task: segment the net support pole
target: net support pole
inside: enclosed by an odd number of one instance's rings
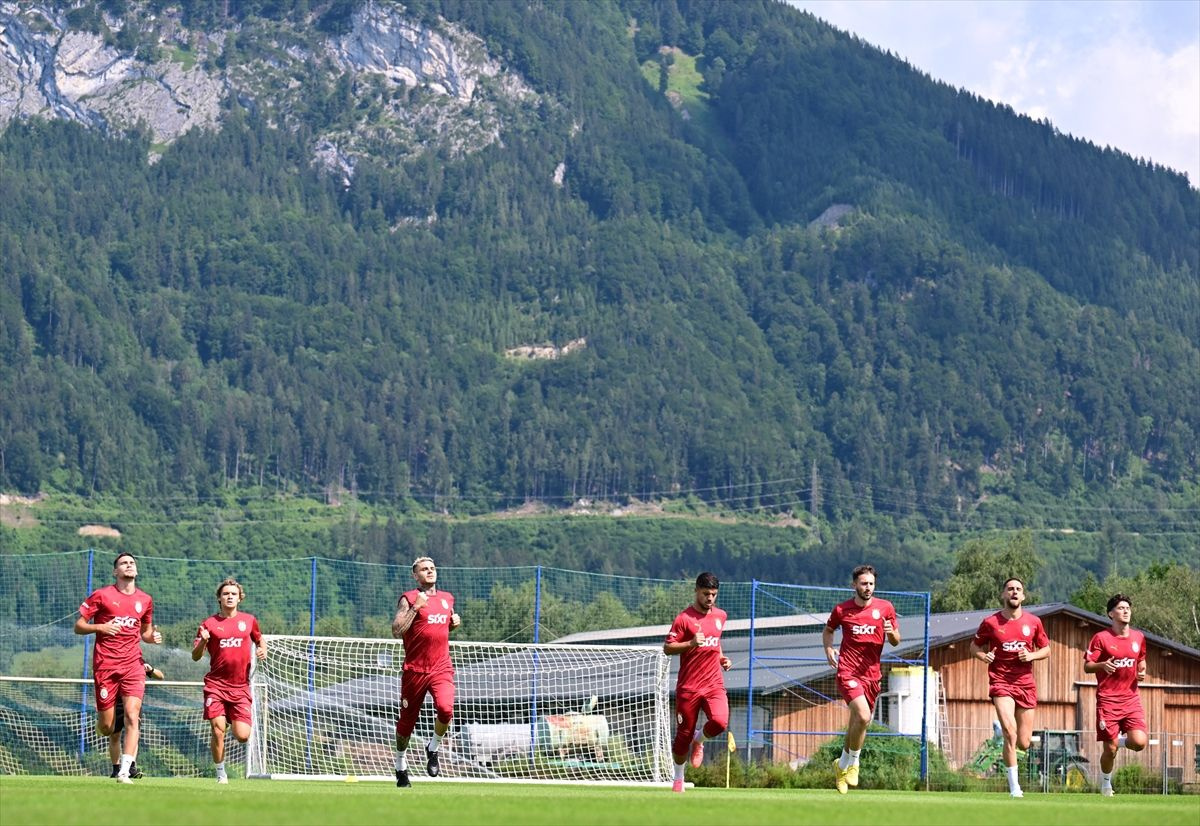
[[[536,761],[538,714],[538,671],[539,661],[536,649],[533,656],[533,668],[531,676],[531,700],[529,764],[532,771]],[[533,641],[536,646],[540,640],[540,609],[542,585],[542,566],[538,565],[535,569],[535,584],[533,630]]]
[[[85,681],[80,690],[79,756],[82,763],[86,753],[87,703],[87,685]],[[95,550],[89,547],[88,552],[87,574],[85,594],[90,595],[93,589],[94,558]],[[89,651],[88,638],[86,635],[83,639],[83,657],[81,679],[86,681],[88,674],[88,657]]]
[[[920,766],[921,778],[924,782],[927,791],[929,787],[928,766],[928,721],[929,699],[929,672],[930,668],[929,655],[930,596],[926,593],[924,609],[924,638],[922,662],[923,688],[922,694],[923,706],[922,712]]]
[[[311,560],[310,577],[310,637],[307,680],[308,694],[308,701],[306,713],[306,731],[307,735],[305,747],[306,766],[310,771],[312,767],[312,747],[314,731],[313,716],[315,697],[315,662],[316,658],[315,643],[315,629],[317,582],[317,558],[313,556]]]
[[[752,579],[750,597],[750,617],[749,640],[747,670],[747,679],[746,746],[746,760],[747,764],[751,763],[754,738],[754,732],[752,726],[753,710],[755,650],[756,612],[756,598],[758,587],[758,579]]]

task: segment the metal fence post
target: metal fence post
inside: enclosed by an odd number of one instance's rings
[[[314,734],[314,723],[313,718],[315,699],[315,638],[316,603],[317,585],[317,558],[312,556],[310,571],[310,637],[308,663],[308,689],[309,699],[306,711],[306,730],[307,736],[305,745],[306,767],[311,770],[312,764],[312,746]]]
[[[86,753],[87,703],[87,686],[86,682],[81,685],[80,694],[79,756],[82,763]],[[85,594],[89,596],[93,589],[94,559],[95,550],[89,547],[88,556],[87,577]],[[84,636],[82,640],[83,658],[81,678],[86,681],[88,672],[89,646],[89,636]]]
[[[753,717],[754,668],[755,660],[755,635],[756,601],[758,582],[755,578],[751,582],[750,605],[750,619],[748,657],[747,667],[748,671],[747,694],[746,759],[747,764],[751,763],[754,737],[752,725]]]

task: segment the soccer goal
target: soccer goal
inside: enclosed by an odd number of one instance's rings
[[[0,775],[33,774],[84,775],[108,776],[111,768],[108,752],[108,738],[97,734],[92,680],[0,676]],[[201,777],[210,775],[212,769],[208,723],[203,719],[201,682],[152,681],[147,683],[142,707],[138,764],[148,777]],[[245,762],[242,744],[229,737],[225,759],[233,766]]]
[[[451,642],[450,649],[456,672],[455,718],[440,750],[440,780],[469,779],[532,782],[662,783],[671,780],[667,657],[656,647]],[[254,725],[249,747],[248,776],[282,779],[331,779],[394,780],[395,723],[398,718],[403,645],[397,640],[288,636],[267,636],[270,655],[254,673]],[[423,747],[432,733],[434,716],[431,699],[427,699],[410,743],[409,768],[415,778],[424,773]]]

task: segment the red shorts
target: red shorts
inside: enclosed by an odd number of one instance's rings
[[[837,685],[839,693],[844,701],[848,704],[857,697],[864,695],[869,706],[873,709],[877,698],[880,692],[881,680],[869,680],[849,674],[837,674]]]
[[[142,663],[139,661],[133,665],[117,669],[106,669],[95,672],[93,677],[96,707],[101,711],[113,708],[120,697],[136,697],[140,699],[144,696],[146,674]]]
[[[687,754],[691,747],[699,714],[702,709],[707,717],[705,736],[715,737],[728,727],[729,711],[726,691],[723,686],[703,692],[686,691],[677,693],[675,702],[677,728],[672,747],[673,754]]]
[[[1009,697],[1013,699],[1016,706],[1026,709],[1036,708],[1037,704],[1036,686],[1032,683],[1018,685],[1002,682],[993,682],[989,688],[989,697]]]
[[[444,724],[448,724],[452,718],[455,693],[453,672],[447,671],[432,673],[403,671],[401,681],[401,713],[396,725],[397,737],[410,737],[416,725],[422,704],[427,694],[433,695],[436,718]]]
[[[204,719],[209,720],[224,717],[229,723],[240,722],[248,724],[252,723],[251,709],[252,699],[248,691],[240,695],[229,694],[210,690],[206,688],[203,693],[203,703]]]
[[[1139,702],[1111,706],[1097,705],[1097,741],[1102,742],[1116,741],[1120,733],[1127,733],[1134,730],[1147,731],[1143,708]]]

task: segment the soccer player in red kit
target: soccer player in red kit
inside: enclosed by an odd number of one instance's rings
[[[210,660],[210,668],[204,679],[203,701],[204,715],[211,725],[210,747],[218,784],[229,783],[224,762],[226,729],[230,726],[237,741],[244,743],[249,739],[252,721],[251,713],[252,697],[250,688],[251,644],[256,645],[256,656],[260,661],[266,658],[267,650],[257,620],[253,615],[238,610],[245,596],[243,587],[232,577],[221,582],[216,591],[219,611],[200,624],[193,646],[192,660],[199,661],[207,649]]]
[[[1113,626],[1094,634],[1085,654],[1084,671],[1097,676],[1097,740],[1103,743],[1100,794],[1113,797],[1112,774],[1117,751],[1122,745],[1133,751],[1142,751],[1147,745],[1146,721],[1137,685],[1146,677],[1146,648],[1144,634],[1130,627],[1132,610],[1130,597],[1116,593],[1105,606]]]
[[[1017,798],[1023,797],[1018,775],[1017,751],[1028,749],[1032,736],[1034,712],[1037,704],[1036,687],[1033,676],[1033,663],[1050,655],[1049,640],[1038,616],[1023,612],[1022,605],[1026,597],[1023,581],[1012,576],[1004,582],[1001,593],[1002,610],[983,619],[969,648],[972,657],[989,664],[989,693],[999,721],[1004,741],[1003,758],[1006,766],[1010,796]]]
[[[146,674],[140,647],[141,642],[161,644],[163,636],[153,627],[153,602],[150,596],[136,587],[137,563],[133,554],[120,553],[114,561],[115,584],[96,590],[81,604],[74,630],[79,635],[96,634],[93,652],[93,670],[98,733],[109,738],[110,757],[117,763],[117,783],[132,783],[131,774],[138,774],[135,763],[140,733],[140,717]],[[115,729],[115,707],[119,702],[122,706],[124,718],[123,733]]]
[[[719,579],[711,572],[702,572],[695,580],[695,602],[676,617],[664,642],[663,651],[669,656],[681,656],[675,695],[677,728],[672,747],[675,769],[672,789],[676,792],[684,791],[685,762],[690,758],[692,767],[699,767],[703,760],[703,739],[717,737],[727,729],[729,717],[728,701],[721,672],[730,670],[731,661],[721,653],[720,639],[727,620],[726,612],[715,606],[719,588]],[[698,715],[702,709],[707,719],[702,729],[697,729]]]
[[[836,789],[841,794],[846,794],[849,786],[857,786],[859,781],[859,758],[873,714],[873,708],[880,691],[881,675],[880,661],[885,639],[896,647],[901,640],[895,608],[889,601],[874,596],[876,578],[873,566],[860,564],[851,573],[856,596],[835,606],[823,631],[822,640],[828,663],[836,669],[838,691],[848,706],[848,721],[842,754],[835,762]],[[842,633],[840,648],[835,652],[833,645],[833,634],[839,627]]]
[[[434,561],[428,557],[421,557],[414,561],[412,568],[417,587],[400,596],[392,626],[393,637],[403,639],[405,655],[401,683],[401,713],[396,725],[396,780],[398,788],[411,786],[407,763],[407,748],[426,694],[433,696],[436,717],[433,736],[426,746],[426,769],[428,777],[436,777],[440,772],[438,750],[452,718],[455,692],[453,667],[449,651],[449,633],[460,626],[462,620],[454,610],[454,596],[437,588],[437,571]]]

